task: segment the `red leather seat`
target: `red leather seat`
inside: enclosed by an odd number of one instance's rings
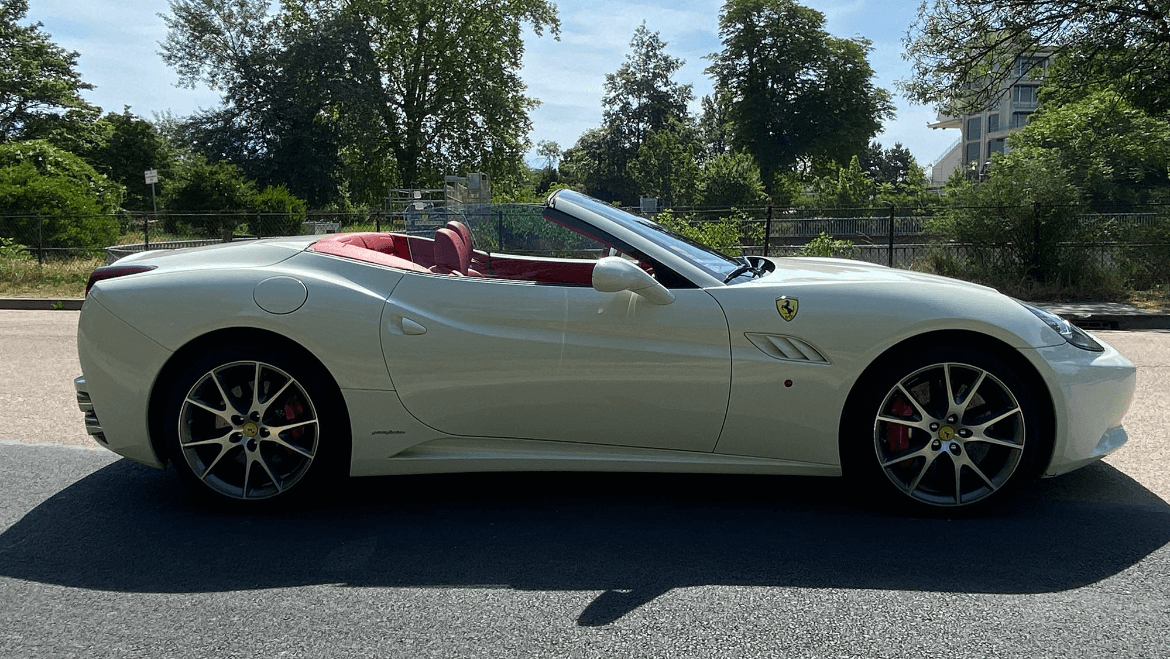
[[[455,232],[460,235],[467,247],[469,252],[474,249],[471,233],[467,226],[460,222],[452,220],[446,224],[446,228]]]
[[[470,264],[470,250],[459,234],[446,227],[436,230],[434,242],[434,263],[430,271],[441,274],[452,274],[467,275]]]

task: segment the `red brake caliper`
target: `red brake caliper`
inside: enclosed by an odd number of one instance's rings
[[[900,452],[909,449],[911,431],[910,427],[898,424],[888,423],[886,438],[892,452]],[[907,419],[914,417],[914,408],[900,399],[896,399],[892,405],[889,414],[895,417]]]
[[[285,423],[292,423],[303,411],[303,407],[300,402],[298,397],[294,395],[289,398],[284,407],[285,417]],[[304,430],[303,426],[290,430],[294,439],[299,439]]]

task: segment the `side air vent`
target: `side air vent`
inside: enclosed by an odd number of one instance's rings
[[[744,335],[760,350],[771,357],[780,360],[799,362],[827,364],[828,360],[815,348],[803,340],[793,337],[767,334],[747,333]]]

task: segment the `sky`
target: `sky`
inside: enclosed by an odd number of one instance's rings
[[[601,125],[604,75],[615,72],[625,59],[633,32],[643,21],[667,43],[666,52],[687,62],[675,77],[675,82],[692,84],[697,99],[712,92],[712,81],[705,73],[707,55],[722,50],[717,27],[722,0],[643,0],[636,2],[561,0],[558,5],[562,31],[558,41],[547,32],[541,38],[528,31],[521,75],[529,95],[542,103],[531,115],[533,129],[529,136],[533,146],[544,139],[557,142],[563,150],[573,145],[584,131]],[[168,6],[157,0],[32,0],[25,23],[39,21],[57,44],[79,53],[79,73],[96,88],[82,95],[106,111],[121,111],[124,106],[145,119],[168,111],[179,117],[219,105],[219,94],[206,88],[176,88],[177,74],[163,63],[158,53],[167,28],[158,13]],[[958,138],[958,132],[926,128],[936,115],[931,108],[913,105],[897,92],[894,81],[910,76],[909,64],[901,59],[903,37],[916,16],[919,0],[803,0],[802,4],[825,13],[827,32],[838,37],[865,37],[874,43],[869,59],[876,74],[876,84],[894,93],[897,115],[877,138],[886,148],[900,141],[925,168],[939,159]],[[528,159],[533,166],[541,162],[532,153]]]

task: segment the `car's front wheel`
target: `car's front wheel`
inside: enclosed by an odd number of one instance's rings
[[[171,459],[189,485],[215,500],[243,506],[267,505],[299,496],[327,475],[336,475],[344,448],[348,443],[348,426],[336,400],[339,396],[329,377],[317,366],[260,345],[236,345],[214,349],[192,362],[174,382],[166,411],[165,428]]]
[[[867,382],[855,420],[842,426],[848,429],[853,471],[859,471],[865,483],[882,489],[895,499],[927,509],[978,509],[1003,499],[1005,494],[1035,474],[1035,463],[1041,453],[1044,435],[1035,397],[1022,376],[1011,366],[994,355],[968,348],[934,347],[892,359]]]

